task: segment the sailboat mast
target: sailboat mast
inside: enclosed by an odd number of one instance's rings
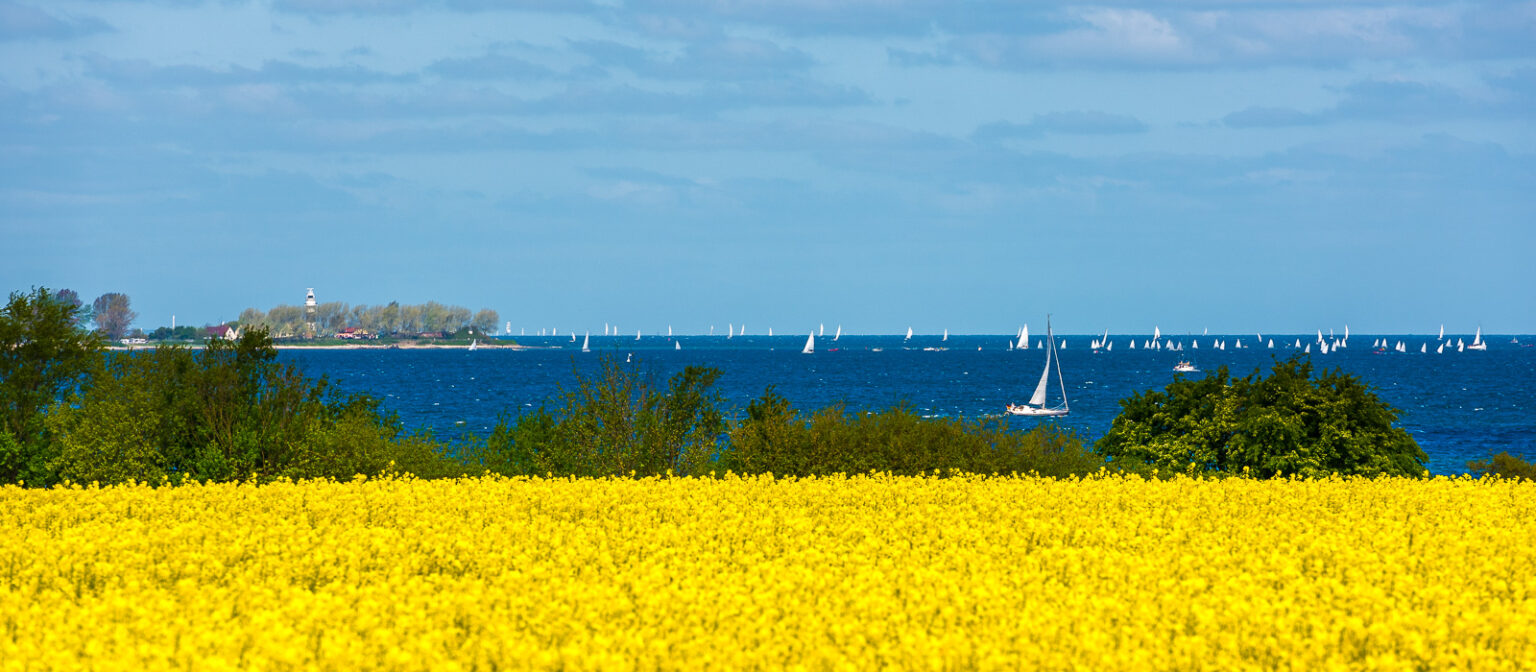
[[[1064,410],[1068,409],[1068,403],[1066,395],[1066,390],[1060,367],[1059,355],[1055,357],[1056,363],[1056,369],[1058,376],[1058,383],[1062,391],[1063,405]],[[1053,336],[1048,339],[1050,341],[1053,353],[1055,350],[1055,342]],[[1051,327],[1048,315],[1048,336],[1051,336]]]

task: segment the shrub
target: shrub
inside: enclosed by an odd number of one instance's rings
[[[487,470],[507,475],[548,473],[577,476],[682,474],[705,472],[727,427],[719,396],[713,387],[721,372],[715,368],[689,366],[669,379],[664,388],[655,373],[625,367],[612,358],[604,356],[596,377],[576,373],[576,388],[562,392],[556,412],[544,407],[516,418],[501,417],[487,441],[477,449],[478,462]]]
[[[1468,468],[1473,474],[1484,477],[1489,476],[1536,481],[1536,464],[1506,452],[1501,452],[1485,460],[1468,462]]]
[[[1096,444],[1099,453],[1130,468],[1147,464],[1163,470],[1186,471],[1192,463],[1196,471],[1242,471],[1263,477],[1285,474],[1324,476],[1334,474],[1421,476],[1427,456],[1407,432],[1392,425],[1398,413],[1357,378],[1336,369],[1311,377],[1311,363],[1296,356],[1275,363],[1269,376],[1261,378],[1257,369],[1248,377],[1232,379],[1225,366],[1197,381],[1180,377],[1163,391],[1146,391],[1121,401],[1122,413],[1115,419],[1109,432]]]
[[[179,347],[164,347],[145,352],[116,354],[105,359],[92,385],[54,407],[46,421],[56,449],[48,465],[56,478],[84,482],[227,480],[321,477],[341,478],[417,469],[431,474],[464,473],[430,440],[401,436],[398,419],[381,411],[378,401],[364,395],[342,395],[324,378],[307,379],[297,367],[276,361],[276,351],[265,332],[252,330],[233,343],[213,338],[201,352]]]
[[[989,418],[976,420],[923,418],[906,405],[898,405],[883,412],[850,414],[841,408],[824,408],[805,418],[794,411],[786,399],[769,388],[762,397],[749,404],[746,416],[733,426],[728,447],[720,456],[719,467],[741,473],[804,476],[877,471],[903,475],[930,473],[1036,473],[1049,476],[1066,476],[1089,473],[1103,466],[1102,461],[1083,449],[1083,442],[1073,434],[1045,424],[1028,432],[1012,431],[1004,418]]]
[[[43,410],[64,395],[86,383],[99,358],[103,344],[99,336],[78,326],[82,319],[80,304],[51,293],[45,288],[36,288],[30,293],[13,292],[0,311],[0,483],[28,482],[39,483],[47,481],[46,461],[50,458],[51,449],[44,434]]]

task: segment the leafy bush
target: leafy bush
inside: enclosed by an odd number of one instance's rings
[[[1334,369],[1311,378],[1311,363],[1294,356],[1283,362],[1276,361],[1269,376],[1261,378],[1257,369],[1250,376],[1233,379],[1225,366],[1197,381],[1180,377],[1163,391],[1146,391],[1121,401],[1122,411],[1107,434],[1097,442],[1097,451],[1115,462],[1178,471],[1190,469],[1235,472],[1245,469],[1260,478],[1289,473],[1315,477],[1337,474],[1421,476],[1427,456],[1407,432],[1393,426],[1398,414],[1357,378]]]
[[[713,387],[721,372],[715,368],[689,366],[669,379],[664,388],[654,373],[641,373],[638,368],[627,368],[605,355],[599,373],[592,378],[576,372],[576,388],[562,392],[556,412],[544,407],[517,418],[501,417],[487,441],[478,450],[478,462],[488,470],[507,475],[548,473],[581,476],[628,475],[650,476],[667,473],[702,473],[710,462],[726,426],[720,397]]]
[[[104,359],[93,385],[55,406],[46,419],[54,450],[47,467],[55,478],[108,483],[189,479],[220,481],[283,476],[349,478],[357,474],[418,470],[434,475],[464,472],[432,442],[401,435],[398,419],[380,410],[378,401],[364,395],[340,395],[324,378],[309,380],[294,366],[276,362],[276,351],[266,333],[256,329],[233,343],[213,338],[201,352],[172,346],[141,353],[120,353]]]
[[[1536,481],[1536,464],[1506,452],[1501,452],[1485,460],[1468,462],[1468,467],[1471,472],[1479,476],[1495,476],[1505,478],[1529,480]]]
[[[1068,476],[1088,473],[1104,466],[1102,461],[1083,449],[1083,442],[1074,435],[1045,424],[1028,432],[1012,431],[1001,417],[976,420],[922,418],[907,405],[899,405],[883,412],[850,414],[839,408],[825,408],[805,418],[793,410],[786,399],[771,389],[749,404],[746,416],[733,426],[728,447],[721,454],[718,467],[740,473],[803,476],[879,471],[902,475],[929,473],[1037,473],[1048,476]]]
[[[100,336],[79,327],[83,317],[78,299],[68,289],[56,295],[43,288],[36,288],[30,293],[13,292],[0,312],[0,483],[39,482],[47,479],[46,462],[50,449],[44,433],[43,411],[61,396],[87,383],[103,346]]]

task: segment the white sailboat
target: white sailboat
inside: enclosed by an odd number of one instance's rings
[[[811,332],[808,336],[808,339],[802,350],[803,354],[814,354],[814,344],[815,332]]]
[[[1475,334],[1473,342],[1466,347],[1469,349],[1482,351],[1487,349],[1486,342],[1481,341],[1480,332],[1480,325]]]
[[[910,340],[912,338],[913,334],[913,329],[909,326],[908,330],[907,330],[905,338],[906,340]]]
[[[1020,328],[1020,330],[1015,348],[1027,350],[1029,347],[1029,340],[1027,323]]]
[[[1043,417],[1068,415],[1069,410],[1064,383],[1059,365],[1059,358],[1054,357],[1055,345],[1048,315],[1047,344],[1047,357],[1041,378],[1029,402],[1022,404],[1009,404],[1006,408],[1007,413],[1013,415]],[[1058,385],[1061,389],[1062,403],[1058,406],[1046,407],[1048,386],[1053,360],[1055,360]]]
[[[841,327],[842,326],[838,325],[835,332],[834,336],[832,340],[835,342],[840,338],[841,332]]]
[[[947,327],[946,329],[944,329],[941,341],[947,341],[948,335]]]
[[[472,339],[471,343],[468,347],[468,351],[473,351],[477,349],[477,339]]]
[[[637,330],[636,339],[634,340],[640,341],[641,339],[641,330]]]
[[[679,350],[681,349],[680,344],[680,342],[676,341],[674,341],[674,348],[675,350]]]
[[[667,335],[670,339],[673,335],[673,332],[672,327],[670,324],[668,327]]]
[[[768,338],[773,336],[773,331],[771,327],[767,329],[767,334]]]
[[[818,335],[820,335],[824,336],[824,323],[820,323],[818,329]]]
[[[587,333],[584,337],[582,343],[581,352],[585,353],[590,352],[589,345],[590,333]],[[573,339],[574,341],[574,334]]]

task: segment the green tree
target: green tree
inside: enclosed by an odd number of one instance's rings
[[[1479,476],[1497,476],[1502,478],[1519,479],[1536,481],[1536,465],[1508,452],[1501,452],[1485,460],[1470,461],[1467,466],[1471,472]]]
[[[30,293],[12,292],[0,315],[0,482],[11,483],[20,480],[40,483],[49,449],[44,432],[43,410],[63,395],[83,385],[100,360],[101,340],[98,335],[80,328],[78,318],[80,305],[59,299],[44,288],[36,288]]]
[[[490,309],[482,309],[475,314],[472,325],[477,332],[483,335],[490,335],[494,334],[498,331],[500,320],[498,313]]]
[[[1243,471],[1263,478],[1285,473],[1319,477],[1331,474],[1421,476],[1428,457],[1405,430],[1393,426],[1398,414],[1359,379],[1335,369],[1313,377],[1311,364],[1297,355],[1274,365],[1268,378],[1256,370],[1245,378],[1232,378],[1225,366],[1199,380],[1180,377],[1162,391],[1141,392],[1121,401],[1122,411],[1095,447],[1103,456],[1130,468],[1148,465],[1166,470]]]
[[[680,474],[696,474],[707,470],[727,427],[720,397],[714,386],[721,372],[714,368],[689,366],[663,383],[654,373],[641,371],[604,356],[599,373],[590,377],[577,373],[577,387],[563,392],[557,410],[542,408],[512,420],[503,417],[479,453],[479,460],[486,469],[505,474],[545,474],[588,476],[621,475],[659,475],[669,471]]]
[[[129,297],[123,293],[109,292],[98,297],[93,303],[93,318],[99,330],[111,341],[117,341],[127,334],[132,324],[139,315],[131,310]]]

